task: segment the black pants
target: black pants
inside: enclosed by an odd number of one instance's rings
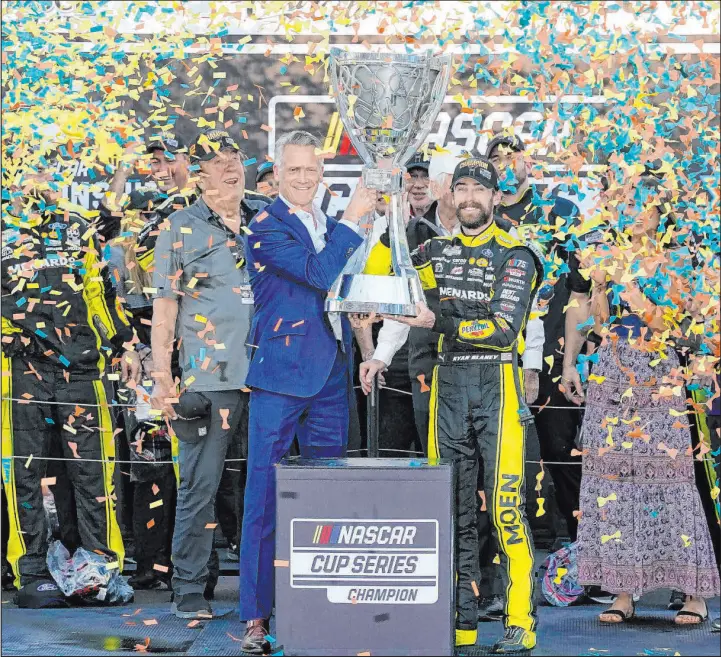
[[[565,520],[572,541],[576,540],[578,522],[572,513],[578,510],[581,476],[580,456],[571,456],[571,452],[576,446],[576,440],[582,417],[582,410],[568,401],[558,387],[559,382],[554,383],[552,379],[561,376],[561,365],[557,362],[549,374],[542,371],[539,375],[539,394],[535,405],[545,405],[563,408],[534,409],[534,419],[540,447],[541,456],[544,462],[561,462],[563,465],[547,465],[548,470],[553,480],[556,492],[556,502]]]
[[[414,418],[417,434],[419,438],[422,450],[427,457],[428,455],[428,441],[431,388],[432,382],[432,376],[426,378],[426,385],[423,387],[418,379],[411,380],[412,392],[412,399]]]
[[[2,356],[2,369],[11,375],[2,377],[2,459],[9,459],[8,467],[3,467],[10,523],[8,558],[14,570],[18,587],[49,576],[46,563],[48,526],[43,506],[41,483],[47,475],[47,462],[42,458],[49,455],[51,441],[58,440],[64,456],[68,475],[76,499],[79,537],[85,549],[102,553],[122,570],[124,550],[115,510],[113,479],[115,451],[113,423],[108,403],[111,393],[107,381],[90,372],[72,372],[66,381],[62,370],[39,362],[30,363],[41,378],[32,372],[28,362],[22,358],[9,358]],[[8,400],[25,396],[35,400],[66,402],[63,406],[38,403],[24,404]]]
[[[477,627],[477,599],[480,576],[478,554],[494,536],[505,556],[508,581],[506,608],[506,623],[532,631],[535,627],[535,610],[533,600],[533,543],[525,515],[525,429],[518,417],[519,402],[514,381],[513,364],[466,364],[437,365],[434,372],[430,409],[429,456],[453,459],[457,467],[456,488],[456,566],[457,570],[456,601],[457,607],[456,630],[475,632]],[[483,464],[485,494],[488,511],[485,526],[478,527],[477,498],[479,461]]]
[[[161,579],[169,581],[172,572],[171,549],[176,502],[176,479],[172,465],[163,463],[155,465],[150,464],[143,466],[145,473],[143,480],[134,482],[132,525],[136,549],[135,556],[138,574],[152,574]],[[162,568],[156,569],[156,564]],[[163,567],[168,569],[165,573]]]
[[[421,449],[419,438],[415,426],[413,400],[412,395],[381,388],[378,395],[379,435],[378,439],[380,456],[390,458],[401,458],[412,455]],[[359,415],[361,432],[365,446],[367,444],[367,417],[369,397],[364,396],[363,403],[359,405]]]

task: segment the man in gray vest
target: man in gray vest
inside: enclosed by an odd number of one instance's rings
[[[207,565],[213,542],[214,504],[227,452],[232,443],[240,440],[241,429],[247,430],[248,393],[243,391],[248,366],[245,344],[253,311],[253,299],[247,275],[241,233],[254,214],[266,204],[244,199],[244,159],[236,142],[223,129],[204,132],[189,149],[191,162],[198,165],[200,198],[187,208],[174,213],[161,226],[155,250],[154,300],[151,338],[154,368],[153,408],[162,409],[171,420],[171,427],[178,437],[180,480],[172,551],[174,600],[172,610],[180,618],[209,618],[213,611],[203,595],[208,575]],[[171,372],[171,353],[175,338],[180,342],[181,382],[174,381]]]

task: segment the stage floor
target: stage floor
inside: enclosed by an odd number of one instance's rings
[[[224,617],[188,628],[189,621],[175,618],[170,612],[170,591],[138,591],[134,603],[123,607],[56,610],[19,610],[12,603],[13,593],[2,593],[2,655],[136,655],[138,650],[169,655],[243,655],[239,648],[244,626],[237,618],[237,577],[223,576],[220,580],[213,605],[216,613],[225,613]],[[538,657],[549,655],[593,655],[597,657],[628,655],[719,655],[719,634],[710,633],[710,622],[695,628],[678,628],[672,623],[673,613],[665,610],[669,592],[659,591],[648,595],[639,603],[636,619],[624,625],[602,626],[595,620],[602,607],[598,605],[585,605],[567,608],[539,607],[538,646],[531,654]],[[486,655],[502,631],[501,623],[481,623],[479,627],[479,645],[459,651],[459,655]],[[710,603],[712,617],[719,614],[719,598]],[[283,646],[275,643],[272,653],[283,654]],[[364,652],[364,646],[358,646],[357,653]]]

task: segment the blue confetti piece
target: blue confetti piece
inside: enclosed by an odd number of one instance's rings
[[[61,355],[60,355],[58,359],[65,367],[69,367],[70,366],[70,362],[65,356]]]
[[[257,158],[253,157],[244,161],[243,164],[245,166],[250,166],[256,163],[257,162]]]
[[[23,297],[17,300],[16,304],[19,308],[20,307],[24,306],[27,302],[27,298]]]
[[[51,418],[46,417],[45,419],[46,423],[50,425],[54,425],[55,423],[53,419]]]

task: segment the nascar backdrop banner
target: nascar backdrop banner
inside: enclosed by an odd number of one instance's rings
[[[301,128],[314,133],[335,156],[326,160],[324,185],[319,191],[319,201],[323,210],[334,218],[343,210],[360,174],[362,163],[345,132],[333,99],[328,94],[328,84],[324,81],[325,59],[306,65],[295,55],[265,57],[265,53],[228,55],[211,63],[194,63],[191,68],[181,60],[170,60],[167,65],[173,68],[176,78],[169,86],[171,97],[182,101],[182,115],[168,113],[167,118],[175,121],[174,131],[187,142],[193,141],[199,128],[222,124],[240,143],[246,156],[247,186],[252,189],[257,166],[273,156],[275,139],[282,132]],[[585,108],[602,111],[605,101],[604,96],[569,96],[550,99],[546,103],[532,102],[524,96],[472,96],[467,99],[448,95],[426,141],[430,147],[458,146],[472,155],[485,154],[489,131],[511,126],[526,141],[543,141],[546,146],[535,155],[539,161],[545,162],[543,183],[551,182],[554,174],[564,168],[551,159],[562,141],[571,135],[571,120]],[[64,191],[68,199],[88,209],[97,209],[106,185],[98,181],[98,176],[78,160],[62,159],[59,166],[74,168],[74,183]],[[134,115],[138,122],[162,130],[168,123],[152,120],[158,106],[142,94],[136,103],[125,99],[118,111]],[[193,89],[207,88],[209,81],[215,96],[242,96],[244,103],[232,102],[223,110],[218,109],[217,101],[209,105],[207,93],[194,93]],[[302,81],[303,96],[295,93],[300,88],[289,83],[291,79]],[[128,183],[127,192],[143,182],[136,178]],[[558,112],[546,112],[557,106]],[[548,118],[555,113],[559,118]]]

